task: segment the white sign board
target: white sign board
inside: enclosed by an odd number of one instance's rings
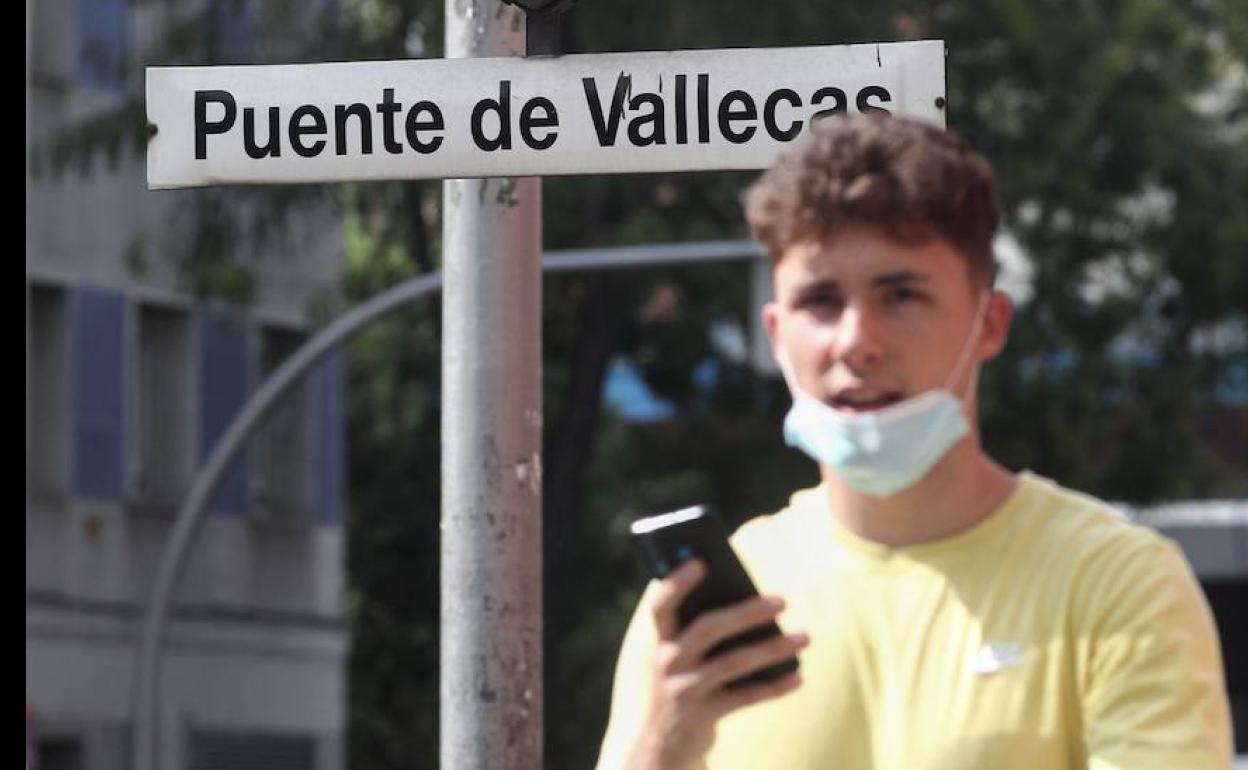
[[[228,184],[295,183],[378,179],[451,178],[763,168],[816,117],[847,111],[883,110],[944,124],[945,50],[942,40],[844,46],[592,54],[557,57],[455,59],[233,67],[148,68],[146,113],[155,133],[148,145],[148,182],[151,189]]]

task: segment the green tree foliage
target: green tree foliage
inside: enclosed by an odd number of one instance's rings
[[[1243,221],[1248,209],[1248,84],[1244,72],[1246,18],[1236,3],[1180,4],[1130,3],[994,3],[975,9],[947,5],[933,16],[933,29],[950,41],[951,122],[996,162],[1002,182],[1007,226],[1032,258],[1035,297],[1018,313],[1011,347],[985,377],[985,424],[990,446],[1014,465],[1036,467],[1069,483],[1115,499],[1146,502],[1165,498],[1244,494],[1246,469],[1208,451],[1198,418],[1213,414],[1228,401],[1225,383],[1239,381],[1238,407],[1244,407],[1243,336],[1248,293],[1248,239]],[[1212,352],[1203,342],[1217,328],[1238,328],[1238,341]]]

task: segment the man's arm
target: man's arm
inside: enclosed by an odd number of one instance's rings
[[[1204,596],[1182,554],[1172,542],[1156,537],[1101,566],[1099,584],[1090,600],[1093,608],[1081,633],[1080,652],[1085,742],[1090,770],[1138,770],[1180,768],[1230,769],[1233,750],[1225,683],[1215,626]]]
[[[756,597],[724,609],[704,613],[685,629],[679,629],[676,609],[703,577],[705,566],[693,559],[662,580],[650,582],[626,633],[615,675],[610,718],[596,770],[692,770],[702,766],[702,759],[713,743],[715,723],[729,712],[786,694],[801,684],[796,672],[774,681],[726,690],[724,684],[750,672],[787,659],[808,644],[805,634],[783,635],[742,647],[705,661],[705,652],[722,640],[774,620],[784,604],[773,598]]]

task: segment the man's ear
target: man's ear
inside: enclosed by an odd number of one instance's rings
[[[999,290],[993,290],[990,294],[985,313],[978,347],[979,360],[984,361],[997,357],[1004,348],[1013,317],[1014,305],[1009,295]]]
[[[779,318],[779,306],[774,300],[763,304],[761,311],[761,320],[770,342],[773,358],[775,357],[778,349],[778,341],[777,337]]]

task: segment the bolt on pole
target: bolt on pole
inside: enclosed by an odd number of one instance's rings
[[[542,746],[541,357],[540,178],[450,179],[443,183],[443,279],[440,765],[447,770],[529,770],[543,766]],[[497,0],[445,0],[447,58],[525,55],[525,13]]]

